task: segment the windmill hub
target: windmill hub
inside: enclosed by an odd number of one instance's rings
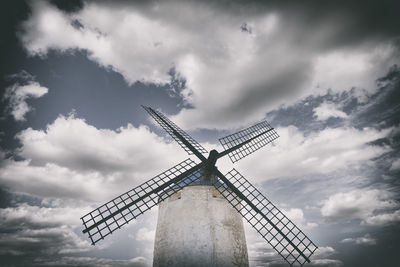
[[[206,181],[207,182],[213,182],[214,180],[215,173],[214,172],[215,165],[219,155],[219,153],[214,149],[215,150],[211,150],[205,164],[204,171],[204,178]]]

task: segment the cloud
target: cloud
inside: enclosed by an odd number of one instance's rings
[[[287,266],[288,264],[282,259],[280,255],[266,245],[265,241],[258,241],[252,237],[248,238],[248,231],[246,231],[246,236],[249,255],[250,266]],[[338,253],[333,248],[328,246],[329,247],[320,247],[316,250],[312,256],[310,265],[315,266],[328,266],[326,267],[335,266],[341,266],[342,264],[341,260],[331,259],[326,258]]]
[[[147,258],[140,256],[142,244],[128,239],[121,235],[136,230],[136,223],[132,222],[122,230],[118,231],[96,246],[91,245],[88,238],[81,233],[82,227],[80,217],[92,208],[81,203],[72,203],[57,199],[51,203],[43,200],[38,207],[24,203],[19,203],[14,207],[0,209],[0,254],[3,264],[15,266],[117,266],[150,266],[151,253]],[[125,244],[135,248],[126,252],[128,256],[138,255],[131,259],[116,259],[112,256],[118,250],[121,254],[121,246]],[[145,247],[148,251],[149,246],[146,242]],[[146,221],[150,216],[144,215]]]
[[[136,236],[136,240],[141,241],[145,241],[149,242],[154,243],[155,234],[155,230],[149,230],[148,228],[144,227],[145,228],[140,228],[137,232]]]
[[[318,224],[311,222],[306,222],[302,209],[296,208],[292,208],[288,210],[284,209],[282,209],[283,213],[291,220],[292,220],[295,225],[302,229],[308,228],[312,228],[318,226]]]
[[[326,120],[332,117],[335,118],[347,118],[348,116],[346,113],[338,109],[337,105],[333,104],[335,103],[323,102],[321,105],[313,109],[314,116],[315,116],[317,120],[322,120],[320,121]]]
[[[32,228],[36,228],[42,226],[51,227],[61,225],[66,225],[75,226],[80,225],[79,215],[89,207],[76,209],[68,207],[47,207],[31,206],[26,204],[22,204],[16,207],[11,207],[3,209],[0,209],[2,224],[7,226],[9,228],[13,228],[20,224],[22,221],[26,224],[29,224]]]
[[[19,161],[5,160],[0,171],[0,176],[1,184],[9,188],[15,192],[23,193],[44,198],[49,198],[72,199],[90,201],[106,201],[111,197],[128,190],[118,183],[128,182],[127,177],[122,177],[116,174],[112,175],[103,175],[100,173],[93,172],[86,174],[82,173],[54,164],[47,163],[43,166],[31,166],[29,160]]]
[[[248,222],[244,221],[244,225],[246,236],[246,240],[249,258],[250,266],[287,266],[287,264],[282,258],[262,237]],[[315,226],[308,223],[306,223],[303,213],[300,209],[292,209],[288,210],[282,209],[283,212],[298,226],[302,229],[307,228],[311,228]],[[335,249],[331,247],[327,246],[320,246],[314,253],[311,259],[313,260],[318,259],[324,259],[333,255],[336,253]]]
[[[391,223],[399,222],[400,220],[400,210],[397,210],[392,213],[386,213],[380,214],[366,218],[362,223],[362,225],[375,226],[383,226],[388,224]]]
[[[328,247],[318,247],[318,248],[315,252],[313,257],[321,259],[322,258],[330,257],[331,256],[337,253],[335,249],[331,247],[327,246]]]
[[[4,159],[0,172],[0,182],[14,191],[26,193],[46,198],[78,199],[88,201],[105,201],[134,187],[171,167],[185,159],[185,155],[179,146],[155,135],[146,126],[140,126],[136,128],[131,125],[114,130],[100,129],[88,124],[82,119],[76,118],[72,115],[68,117],[60,116],[44,130],[34,130],[29,128],[19,133],[17,137],[22,144],[17,153],[23,160]]]
[[[367,92],[372,93],[376,91],[376,87],[375,80],[386,73],[392,65],[397,62],[392,57],[397,51],[396,45],[390,44],[381,44],[374,47],[358,47],[353,49],[335,50],[319,55],[314,59],[314,74],[312,82],[314,93],[318,94],[318,88],[330,89],[330,92],[336,93],[340,93],[344,91],[348,91],[352,88],[364,89]]]
[[[265,241],[262,237],[248,222],[243,220],[245,232],[246,242],[248,254],[250,265],[259,265],[265,262],[278,261],[282,260],[280,255]]]
[[[397,159],[393,161],[390,168],[391,171],[396,171],[400,170],[400,159]]]
[[[343,264],[340,260],[332,259],[318,259],[316,260],[312,260],[310,264],[312,266],[316,266],[333,267],[338,267],[343,265]]]
[[[155,166],[160,165],[161,161],[169,161],[167,156],[176,151],[180,151],[175,143],[168,144],[166,140],[151,132],[147,126],[140,126],[136,128],[129,124],[125,127],[121,127],[116,130],[100,129],[86,123],[84,119],[76,118],[72,114],[68,117],[60,116],[44,130],[35,130],[29,128],[20,132],[17,136],[22,145],[18,152],[19,156],[30,160],[33,165],[43,165],[47,163],[52,163],[69,168],[73,170],[90,171],[97,171],[105,174],[119,172],[147,172],[146,168],[152,166],[148,163],[151,161]],[[153,147],[157,152],[158,156],[154,158],[152,151]],[[184,153],[178,153],[184,156]]]
[[[42,265],[78,265],[87,266],[91,260],[82,258],[75,259],[73,253],[91,253],[97,249],[108,247],[108,251],[114,251],[118,246],[113,244],[114,235],[95,247],[90,245],[86,237],[76,234],[82,227],[79,218],[97,206],[134,187],[185,159],[185,153],[178,145],[156,135],[144,126],[134,127],[130,125],[115,130],[99,129],[89,124],[84,120],[71,115],[67,117],[60,116],[43,130],[36,130],[29,128],[20,132],[17,137],[22,146],[14,152],[18,160],[11,158],[2,158],[0,173],[0,185],[19,195],[23,199],[34,199],[34,203],[40,200],[40,207],[23,204],[16,207],[1,210],[1,228],[10,231],[2,235],[4,251],[13,264],[19,260],[12,255],[24,255],[23,262],[34,259]],[[117,266],[134,265],[150,265],[146,260],[145,264],[137,258],[133,261],[102,259],[92,259],[93,265],[100,264]],[[134,240],[137,255],[151,255],[152,247],[140,244],[145,243],[143,237],[149,239],[152,229],[148,228],[147,238],[143,228],[139,232],[139,241]],[[151,216],[150,227],[155,223],[155,216]],[[22,254],[30,250],[31,254]],[[144,217],[153,214],[149,212]],[[36,245],[39,241],[41,246]]]
[[[247,170],[248,175],[254,179],[260,179],[264,180],[269,178],[299,176],[307,174],[325,174],[344,169],[351,168],[357,169],[363,164],[373,164],[371,160],[391,150],[389,147],[372,145],[371,142],[386,137],[393,129],[378,130],[371,128],[357,129],[349,127],[329,128],[313,132],[307,135],[294,126],[288,127],[280,127],[276,129],[280,136],[273,144],[268,146],[268,149],[262,149],[251,155],[245,160],[238,162],[238,169],[243,170]],[[267,172],[269,176],[265,176],[266,170],[266,163],[268,163]]]
[[[14,256],[22,257],[27,259],[31,256],[51,257],[55,255],[61,255],[84,252],[95,249],[85,240],[83,240],[73,231],[79,222],[79,217],[86,208],[56,207],[46,207],[32,206],[25,204],[20,204],[17,206],[0,209],[0,223],[1,229],[6,229],[6,231],[1,231],[0,236],[0,254]]]
[[[372,238],[371,237],[369,234],[367,234],[362,237],[352,238],[346,238],[340,241],[342,243],[351,243],[365,245],[374,245],[376,244],[376,240]]]
[[[386,72],[393,63],[398,61],[397,48],[390,38],[365,40],[366,29],[360,28],[364,35],[352,35],[358,38],[350,38],[346,35],[349,27],[359,28],[358,20],[364,20],[366,16],[346,16],[338,20],[347,9],[332,8],[332,13],[324,17],[312,15],[327,11],[316,3],[294,8],[285,4],[279,5],[268,3],[257,7],[253,4],[247,7],[237,3],[228,8],[219,3],[205,3],[173,1],[151,2],[144,4],[126,4],[121,8],[120,3],[88,2],[77,12],[65,13],[48,3],[41,1],[31,1],[32,15],[23,23],[19,34],[21,42],[30,55],[46,56],[51,49],[64,53],[73,50],[85,50],[90,59],[102,66],[121,73],[129,84],[139,81],[160,84],[172,83],[170,73],[172,68],[185,83],[185,87],[178,92],[190,108],[183,108],[175,118],[177,123],[186,128],[207,128],[226,129],[245,125],[263,118],[266,112],[283,104],[288,105],[310,94],[325,94],[329,88],[339,93],[355,87],[364,88],[370,92],[375,90],[374,81]],[[366,11],[350,6],[357,13]],[[315,22],[310,25],[309,18],[315,18]],[[368,5],[367,10],[376,8]],[[380,27],[386,31],[388,27]]]
[[[357,189],[343,193],[338,193],[331,196],[326,200],[324,202],[321,211],[322,216],[334,219],[344,220],[361,219],[365,224],[371,217],[372,219],[375,212],[391,209],[398,207],[398,203],[392,200],[392,194],[386,190],[380,189]]]
[[[48,93],[48,89],[42,86],[38,83],[34,81],[34,77],[25,71],[21,71],[23,72],[14,75],[8,76],[11,78],[21,80],[6,88],[3,98],[7,103],[7,111],[13,116],[15,120],[20,121],[26,120],[25,115],[33,109],[29,106],[26,99],[33,98],[39,98]]]
[[[318,249],[317,249],[312,257],[310,265],[314,266],[335,267],[342,266],[343,263],[339,260],[335,259],[331,259],[327,258],[337,253],[335,249],[331,247],[327,246],[328,247],[318,247]]]
[[[42,266],[83,266],[87,267],[87,266],[91,267],[100,266],[109,266],[124,267],[122,266],[131,267],[146,267],[152,265],[146,258],[142,257],[137,257],[130,259],[125,260],[121,259],[100,258],[88,257],[63,257],[56,260],[52,260],[41,262]]]

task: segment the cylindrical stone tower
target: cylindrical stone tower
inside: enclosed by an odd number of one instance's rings
[[[176,267],[187,266],[191,267],[204,266],[248,266],[248,256],[242,217],[213,186],[207,185],[196,185],[192,186],[187,186],[167,199],[160,203],[159,208],[154,250],[153,267],[159,267],[163,266]]]

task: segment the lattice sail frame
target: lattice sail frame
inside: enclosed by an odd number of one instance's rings
[[[295,265],[304,265],[315,251],[317,247],[308,237],[259,191],[237,171],[234,169],[225,175],[225,176],[241,193],[261,211],[262,215],[256,211],[223,183],[215,183],[214,186],[226,199],[261,235],[284,259],[288,263],[292,266]]]
[[[87,232],[93,244],[102,239],[170,196],[187,186],[196,184],[204,174],[202,169],[212,160],[211,153],[208,160],[200,153],[208,153],[205,149],[190,136],[160,112],[148,107],[142,106],[161,126],[189,155],[194,154],[203,162],[197,165],[189,159],[184,161],[161,174],[99,207],[81,218],[85,227],[83,232]],[[304,265],[317,248],[311,240],[265,197],[241,175],[234,169],[226,175],[228,179],[214,167],[218,177],[222,179],[226,184],[217,179],[214,183],[210,182],[227,200],[264,238],[290,265]],[[261,148],[279,137],[275,130],[265,121],[241,131],[219,139],[225,150],[216,159],[228,154],[233,163]]]
[[[250,127],[233,134],[227,136],[219,139],[220,142],[226,151],[227,150],[232,148],[243,143],[248,142],[242,146],[237,149],[232,151],[228,155],[233,163],[243,158],[261,148],[279,137],[275,130],[270,125],[267,121],[263,121]],[[249,142],[248,141],[255,137],[257,137]]]
[[[142,106],[157,122],[181,147],[190,155],[194,153],[174,134],[174,130],[180,134],[184,138],[196,149],[201,153],[208,153],[206,149],[203,147],[195,140],[188,134],[179,127],[165,116],[165,115],[160,112],[149,107],[143,106]],[[171,125],[173,129],[170,128]]]
[[[202,168],[190,159],[187,159],[180,163],[142,184],[119,196],[81,217],[85,229],[93,245],[121,227],[153,207],[186,186],[196,182],[202,175]],[[195,169],[188,173],[175,183],[170,182],[191,169]],[[111,217],[89,230],[95,224],[107,217]],[[167,183],[171,183],[167,187],[157,190],[159,187]]]

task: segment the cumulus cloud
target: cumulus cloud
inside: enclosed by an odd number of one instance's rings
[[[338,193],[331,196],[326,200],[325,200],[321,209],[321,214],[326,217],[334,219],[346,220],[357,219],[361,219],[365,224],[377,212],[395,208],[398,207],[398,203],[393,200],[393,195],[388,191],[381,189],[357,189],[343,193]]]
[[[39,98],[48,93],[48,89],[42,86],[37,82],[34,81],[34,77],[28,73],[22,70],[22,72],[9,77],[19,80],[19,81],[10,86],[6,88],[3,98],[7,103],[7,111],[13,116],[15,120],[20,121],[26,120],[25,115],[33,109],[29,106],[26,99],[33,98]]]
[[[84,119],[76,118],[72,114],[68,117],[60,116],[44,130],[35,130],[29,128],[19,133],[17,137],[22,144],[18,154],[25,159],[31,159],[31,163],[35,165],[43,165],[46,163],[52,163],[75,170],[90,171],[97,171],[102,173],[125,172],[129,171],[134,172],[150,172],[144,168],[152,166],[147,164],[151,161],[155,166],[159,165],[163,161],[169,161],[167,155],[180,150],[175,143],[168,144],[166,140],[151,132],[148,127],[144,126],[134,127],[130,124],[125,127],[121,127],[116,130],[100,129],[86,123]],[[157,152],[158,156],[154,158],[152,150],[154,148]],[[183,152],[177,153],[184,156]]]
[[[292,208],[288,210],[284,209],[282,209],[283,213],[291,220],[292,220],[295,225],[302,229],[307,228],[312,228],[317,226],[319,225],[313,222],[307,222],[303,212],[302,209],[296,208]]]
[[[44,130],[34,130],[29,128],[21,132],[18,137],[22,145],[17,154],[25,160],[5,159],[0,170],[0,182],[14,191],[26,193],[46,198],[53,197],[68,199],[80,199],[88,201],[105,201],[114,196],[120,194],[160,173],[185,159],[185,153],[177,146],[151,132],[147,127],[141,126],[137,128],[130,125],[115,130],[100,129],[88,124],[82,119],[72,116],[66,117],[61,116],[57,119]]]
[[[335,249],[329,246],[325,247],[321,246],[323,247],[318,247],[318,248],[315,252],[314,257],[319,258],[325,258],[333,255],[337,253]]]
[[[332,128],[328,128],[306,135],[297,128],[293,126],[276,129],[280,136],[267,149],[263,149],[249,156],[247,160],[239,161],[238,165],[241,170],[246,170],[250,178],[265,180],[269,178],[297,176],[307,174],[317,173],[324,174],[348,168],[359,168],[361,164],[365,164],[369,162],[374,158],[379,156],[391,150],[389,147],[372,145],[371,142],[386,137],[393,129],[378,130],[371,128],[357,129],[348,127]],[[267,172],[269,176],[265,176],[266,170],[266,163],[268,163]]]
[[[375,245],[377,241],[368,234],[367,234],[362,237],[350,238],[346,238],[340,241],[342,243],[351,243],[363,245]]]
[[[17,154],[26,160],[16,161],[9,159],[4,161],[0,172],[1,182],[15,191],[22,192],[46,198],[74,199],[80,201],[105,201],[127,190],[127,184],[134,186],[142,179],[149,179],[151,172],[159,173],[156,169],[163,170],[183,159],[185,154],[176,144],[172,144],[150,132],[148,128],[142,126],[137,128],[128,125],[117,130],[99,129],[72,115],[68,117],[61,116],[44,130],[27,129],[18,135],[22,145]],[[372,146],[370,142],[386,136],[391,130],[360,129],[346,128],[326,129],[307,136],[295,127],[278,128],[283,143],[272,146],[260,156],[260,160],[265,161],[265,155],[271,162],[282,156],[283,164],[274,166],[269,172],[273,174],[286,175],[317,172],[324,173],[340,168],[352,166],[380,155],[388,148]],[[252,257],[264,259],[279,259],[277,254],[265,249],[265,242],[261,241],[258,246],[248,246]],[[306,221],[301,209],[291,209],[287,211],[291,218],[303,226],[310,227],[316,226]],[[316,155],[323,162],[327,162],[323,167],[310,161],[300,161]],[[136,239],[149,240],[150,227],[137,234]],[[254,161],[248,160],[252,167],[243,166],[251,172],[261,171],[255,167]],[[141,160],[144,160],[133,168],[129,165]],[[148,161],[154,169],[149,171]],[[330,157],[337,157],[332,160],[326,160]],[[300,164],[310,164],[305,167]],[[260,180],[266,177],[258,176]],[[288,166],[294,169],[289,170]]]
[[[153,2],[137,5],[100,2],[86,2],[81,9],[67,14],[45,1],[31,1],[32,12],[21,26],[20,39],[29,55],[44,57],[52,50],[68,53],[74,50],[84,50],[86,55],[101,66],[121,73],[129,84],[139,81],[160,84],[172,83],[171,68],[175,71],[179,84],[176,89],[187,105],[173,119],[186,129],[196,127],[224,129],[244,125],[263,118],[266,112],[283,104],[288,105],[310,94],[321,95],[330,90],[335,94],[356,87],[370,94],[375,90],[374,80],[386,71],[390,65],[398,60],[396,47],[390,38],[366,40],[365,33],[376,32],[376,28],[353,32],[355,27],[369,23],[351,23],[363,19],[354,14],[338,18],[335,14],[311,13],[307,4],[301,4],[301,8],[281,9],[272,5],[247,9],[236,3],[239,9],[221,8],[219,4],[186,2]],[[22,145],[17,154],[22,160],[5,159],[0,171],[0,183],[15,191],[45,198],[56,198],[71,202],[80,201],[86,207],[90,203],[108,200],[184,159],[185,155],[180,148],[157,136],[144,126],[136,127],[129,125],[116,130],[99,129],[80,119],[71,117],[60,117],[45,129],[26,129],[16,136]],[[314,174],[325,174],[345,169],[354,169],[373,164],[373,159],[391,150],[388,146],[371,144],[387,136],[391,129],[328,128],[308,135],[293,126],[277,128],[281,137],[266,149],[261,150],[238,164],[239,169],[260,182],[273,177]],[[5,225],[28,223],[28,228],[15,234],[4,235],[6,241],[41,242],[53,246],[53,239],[68,244],[63,251],[57,245],[54,253],[67,256],[42,265],[111,266],[141,265],[146,259],[114,260],[104,258],[68,257],[69,253],[85,251],[87,243],[79,240],[70,227],[63,225],[64,221],[76,226],[75,219],[81,216],[75,209],[64,207],[48,209],[29,206],[21,206],[15,209],[3,210]],[[396,207],[389,193],[383,190],[367,189],[334,194],[324,202],[321,211],[324,217],[338,219],[360,219],[363,225],[379,226],[400,220],[398,210],[390,214],[387,210]],[[247,237],[251,262],[280,261],[279,255],[266,247],[266,242],[250,233]],[[325,120],[331,117],[344,118],[348,116],[340,107],[327,101],[313,110],[317,120]],[[341,266],[340,260],[328,259],[335,251],[332,247],[318,248],[312,266]],[[292,220],[301,227],[312,227],[317,225],[307,221],[301,209],[293,208],[285,211]],[[131,237],[149,245],[154,232],[148,225],[141,228]],[[399,27],[380,27],[379,36],[389,35]],[[322,17],[323,21],[315,21],[310,25],[308,18]],[[12,245],[9,252],[15,254],[22,253]],[[63,216],[69,212],[74,215],[74,220]],[[337,9],[326,7],[329,3],[318,11]],[[49,216],[55,217],[50,223],[44,219]],[[398,170],[395,160],[390,169]],[[356,9],[363,11],[368,3]],[[350,31],[352,36],[342,36]],[[371,16],[364,15],[368,22]]]
[[[140,228],[137,232],[136,236],[136,240],[141,241],[154,242],[155,234],[155,230],[149,230],[148,228],[144,227],[145,228]]]
[[[395,223],[400,221],[400,210],[397,210],[392,213],[385,213],[372,216],[365,219],[362,223],[363,225],[374,226],[382,226],[386,225],[390,223]]]
[[[24,254],[27,258],[40,256],[41,264],[58,265],[68,264],[87,265],[86,259],[76,258],[68,255],[96,250],[105,246],[112,246],[112,238],[95,247],[91,246],[85,237],[76,234],[82,227],[79,218],[97,206],[134,187],[185,159],[185,153],[177,144],[156,135],[144,126],[134,127],[130,125],[115,130],[99,129],[89,124],[84,120],[71,115],[67,117],[60,116],[43,130],[36,130],[29,128],[16,135],[22,146],[15,153],[20,159],[2,158],[0,173],[0,186],[8,188],[11,192],[41,201],[40,206],[20,205],[0,210],[1,220],[0,224],[2,229],[15,229],[10,232],[2,234],[4,253],[16,260],[12,255],[21,255],[35,245],[37,249],[32,249],[32,254]],[[148,261],[116,261],[105,259],[92,260],[93,264],[130,265],[148,265]],[[137,237],[140,242],[149,243],[152,229],[141,227]],[[137,252],[151,256],[152,248],[147,245],[140,251],[141,245],[137,245]],[[152,221],[146,227],[151,227],[156,221],[156,216],[150,212]],[[38,242],[43,245],[37,247]]]
[[[320,121],[326,120],[332,117],[335,118],[347,118],[348,116],[346,113],[338,109],[337,105],[333,104],[335,103],[323,102],[321,105],[313,109],[314,116],[315,116],[317,120],[322,120]]]
[[[29,54],[44,56],[51,50],[66,52],[76,49],[87,51],[89,58],[104,67],[112,69],[122,74],[129,84],[138,81],[161,84],[171,83],[170,71],[172,67],[185,83],[185,88],[179,92],[190,108],[184,108],[176,116],[177,122],[186,128],[230,128],[244,125],[263,118],[266,111],[284,104],[289,104],[309,94],[324,94],[329,89],[339,92],[355,87],[365,88],[369,91],[374,91],[374,80],[380,76],[397,60],[397,49],[390,39],[379,42],[353,42],[354,47],[345,46],[329,47],[329,41],[341,42],[333,37],[344,32],[342,27],[350,25],[350,19],[357,20],[356,16],[348,17],[346,23],[333,18],[338,14],[331,14],[321,23],[314,23],[312,32],[305,18],[322,16],[310,16],[309,12],[315,12],[314,7],[304,6],[300,10],[287,7],[264,6],[249,8],[221,8],[218,4],[174,1],[152,2],[145,4],[126,4],[123,9],[117,4],[107,4],[103,2],[87,2],[80,11],[66,14],[46,2],[35,1],[31,3],[32,14],[22,25],[20,39]]]
[[[327,53],[318,55],[314,60],[314,65],[315,74],[312,82],[314,90],[317,90],[314,88],[321,88],[330,89],[331,92],[335,93],[339,93],[344,91],[348,91],[353,88],[363,89],[370,93],[376,91],[375,80],[385,73],[381,73],[382,69],[388,71],[392,64],[397,62],[390,57],[398,52],[396,52],[396,46],[392,44],[382,44],[375,47],[371,47],[362,49],[359,47],[355,49],[339,50],[334,50]],[[372,75],[373,77],[368,78],[368,75]],[[388,64],[384,68],[384,64]],[[313,92],[318,93],[318,91]]]
[[[26,204],[22,204],[16,207],[11,207],[3,209],[0,209],[2,224],[12,228],[14,227],[22,221],[24,221],[33,226],[46,226],[50,227],[64,224],[65,225],[76,226],[80,223],[79,216],[86,208],[75,209],[68,207],[47,207],[31,206]]]

